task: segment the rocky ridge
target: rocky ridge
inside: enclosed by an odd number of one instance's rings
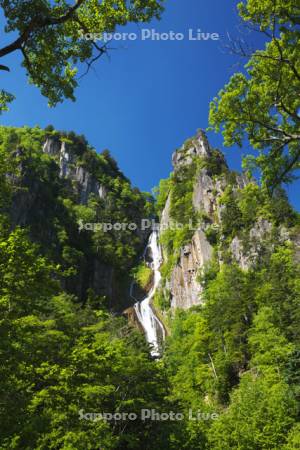
[[[60,170],[60,177],[73,179],[77,183],[78,197],[79,203],[86,205],[90,194],[95,194],[101,199],[105,199],[107,192],[105,186],[101,185],[91,174],[88,170],[80,166],[76,165],[76,158],[67,145],[65,141],[60,141],[54,138],[48,137],[43,146],[43,152],[58,159]]]
[[[172,155],[172,161],[175,173],[183,167],[194,163],[196,158],[204,158],[208,161],[212,158],[217,158],[218,164],[222,164],[226,169],[227,174],[216,176],[209,171],[209,166],[201,169],[197,174],[193,190],[193,207],[196,212],[206,218],[195,231],[189,243],[185,245],[180,249],[178,261],[172,270],[169,279],[165,280],[165,293],[170,296],[170,307],[187,309],[194,305],[200,304],[202,300],[201,295],[203,291],[199,278],[201,271],[215,255],[222,265],[222,254],[214,249],[206,234],[208,228],[219,231],[222,223],[222,214],[224,207],[219,201],[230,182],[234,190],[242,190],[252,181],[244,174],[231,173],[222,154],[211,147],[204,132],[200,130],[196,137],[190,140]],[[273,232],[273,224],[267,219],[261,216],[249,231],[249,241],[246,250],[240,237],[234,236],[229,247],[232,259],[244,270],[248,270],[257,259],[262,248],[262,242],[267,242]],[[161,215],[161,229],[166,229],[171,222],[170,214],[171,198],[169,194],[164,208]],[[280,242],[291,241],[291,236],[283,225],[279,231]],[[296,248],[299,255],[299,243],[295,237]],[[165,260],[167,257],[166,252],[164,252]],[[220,239],[225,239],[221,234]]]

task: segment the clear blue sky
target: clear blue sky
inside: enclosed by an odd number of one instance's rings
[[[68,101],[53,109],[49,109],[46,101],[35,87],[27,85],[24,72],[18,65],[19,56],[13,54],[6,61],[12,70],[10,74],[1,73],[2,87],[15,93],[18,99],[12,104],[11,111],[0,118],[3,125],[28,126],[53,124],[57,129],[74,131],[79,134],[84,134],[98,152],[108,147],[124,173],[131,179],[133,184],[144,190],[149,190],[158,183],[159,179],[167,177],[171,169],[171,153],[200,128],[207,128],[209,103],[238,67],[239,59],[228,54],[223,47],[227,32],[237,35],[240,22],[236,10],[237,0],[166,0],[166,9],[161,21],[145,25],[127,27],[123,30],[140,33],[139,28],[155,28],[160,32],[173,30],[187,34],[189,28],[211,33],[219,33],[221,40],[192,42],[187,39],[180,41],[129,41],[112,44],[116,48],[110,52],[110,58],[102,58],[95,67],[97,74],[92,72],[82,80],[76,93],[77,99],[76,103]],[[238,149],[226,149],[225,152],[231,167],[236,170],[240,169],[241,153]],[[293,204],[300,210],[299,183],[289,188],[289,194]],[[224,151],[221,136],[209,133],[210,142]],[[259,37],[251,36],[249,41],[260,44],[254,41]],[[1,39],[5,39],[2,28]]]

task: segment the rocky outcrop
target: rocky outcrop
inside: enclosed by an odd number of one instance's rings
[[[88,200],[90,194],[94,194],[103,200],[106,198],[108,192],[106,187],[102,185],[83,167],[77,164],[77,158],[68,147],[68,143],[61,141],[56,137],[51,137],[46,139],[42,147],[42,151],[52,157],[59,166],[59,178],[69,180],[72,184],[72,188],[77,196],[77,202],[81,204],[87,204]],[[28,218],[34,214],[33,211],[36,207],[39,196],[42,186],[36,180],[32,179],[31,174],[27,172],[26,165],[20,164],[18,175],[8,175],[15,186],[21,186],[14,195],[10,216],[12,221],[13,226],[19,225],[24,226],[28,223]],[[14,155],[16,158],[23,155],[22,149],[17,149]]]
[[[171,298],[170,302],[172,308],[181,308],[186,309],[201,302],[201,298],[202,288],[198,280],[199,270],[211,259],[213,251],[212,247],[205,236],[204,229],[196,229],[190,243],[181,248],[179,260],[172,271],[170,279],[167,283],[167,288]],[[203,169],[196,181],[193,196],[193,204],[196,212],[204,211],[212,217],[217,208],[217,197],[215,194],[216,184],[209,175],[207,170]],[[179,150],[173,154],[172,161],[175,171],[181,167],[190,164],[194,161],[195,156],[203,158],[210,158],[212,151],[204,132],[200,131],[195,138],[189,141]],[[162,211],[160,225],[162,231],[166,229],[171,222],[170,211],[171,196],[169,195],[167,199],[165,207]],[[222,186],[217,186],[218,192],[222,193]]]
[[[273,228],[272,224],[268,221],[264,219],[260,219],[250,231],[249,234],[249,240],[247,243],[248,250],[246,251],[244,244],[236,235],[233,239],[230,245],[230,249],[233,256],[236,261],[243,270],[248,270],[259,257],[263,250],[263,243],[266,243],[270,237]]]
[[[198,280],[199,270],[201,268],[212,258],[212,247],[208,242],[203,231],[201,230],[197,230],[192,239],[190,244],[186,245],[181,249],[179,262],[178,263],[173,270],[169,284],[169,288],[171,296],[171,308],[181,308],[185,309],[200,303],[202,288]]]
[[[76,156],[72,154],[72,151],[68,148],[68,144],[64,141],[60,142],[56,137],[49,137],[45,142],[43,146],[43,152],[57,159],[60,170],[59,174],[61,178],[73,180],[77,189],[78,202],[82,204],[87,204],[90,193],[98,196],[102,199],[106,199],[107,192],[106,188],[99,183],[84,167],[76,164],[77,160]]]
[[[5,211],[12,229],[18,226],[26,228],[31,240],[39,246],[41,254],[46,255],[56,266],[60,265],[62,275],[59,280],[63,289],[83,303],[89,299],[96,304],[103,302],[112,310],[120,312],[133,303],[129,295],[130,273],[150,231],[138,229],[114,230],[102,236],[101,225],[112,222],[128,224],[134,223],[139,224],[145,219],[150,221],[146,211],[146,201],[142,193],[137,189],[132,187],[129,181],[122,173],[113,157],[106,150],[100,157],[83,136],[51,130],[45,130],[38,133],[26,130],[33,144],[31,148],[22,131],[18,146],[13,145],[7,152],[7,158],[12,158],[11,163],[15,170],[7,172],[6,176],[12,189]],[[78,206],[87,205],[92,193],[95,209]],[[122,255],[122,245],[126,248]],[[116,257],[119,250],[120,258]]]
[[[140,330],[141,333],[144,333],[144,330],[137,316],[137,314],[134,307],[133,306],[128,308],[123,311],[123,314],[131,325],[136,328]]]
[[[177,264],[173,268],[170,276],[166,283],[166,292],[170,292],[170,300],[171,308],[181,308],[185,309],[202,302],[202,287],[199,281],[200,269],[213,257],[213,248],[207,238],[207,230],[218,233],[222,228],[222,215],[225,207],[219,201],[228,185],[231,185],[233,192],[244,189],[250,181],[247,175],[230,172],[224,158],[220,152],[211,148],[204,132],[200,131],[196,137],[187,141],[182,148],[175,152],[172,157],[174,172],[179,171],[184,166],[195,163],[195,158],[200,157],[208,162],[198,172],[195,180],[192,201],[195,212],[204,218],[192,237],[190,243],[181,248]],[[273,223],[261,217],[251,229],[246,232],[245,239],[235,236],[231,241],[228,248],[232,258],[243,270],[247,270],[267,252],[273,252],[272,236],[274,231]],[[161,226],[164,231],[171,221],[170,214],[171,195],[169,194],[166,204],[161,216]],[[279,242],[292,241],[289,232],[282,227],[277,229]],[[293,240],[296,248],[295,255],[300,261],[300,240],[299,236]],[[216,177],[212,172],[212,166],[214,170],[219,164],[223,169]],[[221,265],[223,256],[221,250],[216,255]],[[220,243],[225,240],[225,236],[219,235],[218,238]]]
[[[79,196],[79,202],[82,204],[87,204],[89,196],[92,193],[98,196],[102,199],[105,199],[107,192],[106,188],[100,185],[98,181],[84,168],[79,166],[78,168],[77,166],[73,175],[74,180],[78,183],[77,187]]]
[[[196,137],[187,141],[180,149],[173,153],[172,158],[172,163],[175,170],[181,166],[191,164],[195,156],[202,157],[210,157],[212,150],[207,139],[205,132],[200,129]]]
[[[161,230],[165,230],[168,228],[171,221],[170,218],[170,210],[171,198],[170,194],[169,194],[164,208],[161,215],[160,222],[160,226]]]
[[[71,172],[70,165],[72,158],[70,152],[66,149],[66,145],[65,142],[62,142],[61,147],[59,151],[60,155],[60,161],[59,159],[60,165],[60,176],[61,178],[65,178],[69,176]]]
[[[59,153],[60,155],[61,147],[61,143],[58,139],[54,138],[47,138],[43,146],[43,152],[51,156],[57,156]]]
[[[202,169],[199,174],[197,178],[194,186],[193,199],[193,204],[195,211],[200,212],[205,212],[213,221],[215,217],[215,213],[219,211],[218,199],[223,193],[226,186],[226,182],[224,179],[218,180],[214,180],[208,173],[207,169]]]

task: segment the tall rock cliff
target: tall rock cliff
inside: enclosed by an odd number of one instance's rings
[[[209,266],[215,263],[219,265],[226,261],[238,265],[246,271],[255,264],[279,242],[290,242],[299,253],[299,239],[293,228],[295,216],[282,190],[278,190],[272,201],[268,197],[249,175],[237,173],[230,171],[222,153],[211,147],[204,132],[200,130],[195,138],[190,139],[178,150],[172,156],[174,170],[168,181],[165,205],[161,213],[161,239],[164,251],[164,263],[162,270],[164,279],[163,294],[167,299],[166,303],[172,308],[189,308],[202,302],[203,284],[203,275]]]

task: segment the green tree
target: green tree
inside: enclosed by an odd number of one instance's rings
[[[229,147],[234,144],[243,145],[246,138],[257,152],[257,157],[248,157],[248,168],[251,161],[261,170],[264,182],[270,190],[281,183],[291,181],[300,161],[300,118],[299,114],[300,100],[300,35],[299,26],[300,8],[298,0],[266,0],[260,1],[248,0],[238,4],[239,13],[248,26],[254,28],[265,36],[267,41],[264,49],[248,54],[243,45],[233,45],[234,49],[240,48],[242,55],[250,58],[245,67],[245,71],[233,75],[229,82],[219,93],[210,105],[210,124],[217,131],[223,130],[224,144]]]
[[[287,340],[273,324],[273,310],[269,307],[263,307],[254,318],[253,325],[250,331],[249,342],[252,354],[251,365],[257,370],[265,374],[274,370],[278,373],[283,371],[289,360],[294,349],[294,345],[288,342]]]
[[[157,421],[142,422],[140,409],[168,410],[168,403],[164,400],[168,392],[168,382],[159,364],[152,360],[143,336],[129,326],[124,319],[114,317],[102,309],[95,311],[91,308],[89,298],[85,306],[76,304],[75,299],[58,289],[58,283],[52,281],[54,273],[53,265],[38,253],[38,248],[30,242],[24,230],[17,229],[7,238],[0,238],[0,306],[1,310],[0,329],[0,445],[1,449],[30,450],[34,448],[45,449],[66,449],[91,450],[102,446],[107,449],[137,449],[168,448],[168,426]],[[136,413],[137,420],[133,421],[127,417],[123,420],[88,420],[81,417],[86,413]]]
[[[166,178],[168,179],[161,179],[158,187],[154,188],[154,193],[156,196],[156,207],[159,214],[161,214],[164,208],[170,192],[171,182],[171,178]]]
[[[255,317],[249,333],[249,341],[252,357],[250,363],[252,369],[241,376],[240,385],[231,393],[231,401],[227,410],[212,427],[209,433],[211,449],[216,450],[223,448],[237,448],[241,450],[281,449],[286,441],[287,433],[297,421],[298,407],[293,391],[286,381],[285,372],[287,363],[294,348],[273,324],[273,312],[271,308],[263,307]]]
[[[299,289],[300,279],[299,264],[295,263],[293,247],[279,247],[270,257],[267,267],[263,267],[257,274],[256,283],[257,281],[256,295],[256,302],[259,307],[268,306],[272,308],[273,318],[274,323],[279,330],[290,340],[299,344],[299,335],[298,326],[300,314]]]
[[[208,430],[211,425],[211,420],[204,420],[196,421],[188,419],[189,409],[195,412],[200,411],[205,414],[211,414],[216,412],[216,403],[212,402],[215,382],[213,369],[209,355],[209,342],[212,337],[206,320],[196,306],[188,311],[177,310],[173,318],[171,325],[171,335],[167,341],[164,363],[170,380],[171,387],[170,398],[175,405],[178,411],[182,411],[185,417],[184,422],[180,424],[178,448],[193,450],[206,448],[206,437]]]
[[[231,403],[229,407],[212,426],[209,432],[210,450],[234,449],[245,450],[261,450],[265,449],[272,450],[278,450],[282,449],[285,442],[287,433],[294,423],[297,412],[297,405],[290,390],[288,385],[281,379],[258,377],[250,373],[243,375],[239,386],[233,393],[231,397]]]
[[[251,277],[237,266],[233,265],[224,265],[221,269],[216,278],[209,282],[204,294],[206,303],[204,313],[207,318],[211,334],[210,345],[210,350],[215,356],[215,363],[218,380],[218,390],[221,401],[227,401],[227,396],[230,388],[238,382],[238,374],[240,370],[244,369],[248,358],[247,334],[255,307]]]
[[[37,246],[28,240],[26,231],[18,228],[5,239],[0,239],[0,295],[1,299],[0,304],[2,311],[9,315],[12,314],[16,317],[26,314],[33,314],[37,311],[47,310],[48,303],[46,299],[58,292],[58,284],[53,277],[57,274],[58,268],[49,263],[43,256],[37,256]]]
[[[0,58],[4,58],[13,52],[20,52],[22,56],[22,65],[25,69],[30,83],[36,85],[49,100],[51,107],[66,98],[74,100],[74,91],[78,83],[76,77],[78,69],[78,64],[86,62],[87,66],[86,72],[88,72],[93,63],[107,51],[107,46],[104,41],[93,39],[93,33],[100,37],[103,32],[114,32],[116,27],[125,25],[131,22],[148,22],[154,17],[159,18],[162,11],[162,0],[106,0],[102,1],[92,0],[58,0],[54,2],[47,0],[16,1],[0,0],[0,6],[6,19],[5,31],[13,36],[11,42],[0,49]],[[7,104],[13,100],[13,95],[2,90],[0,94],[0,112],[7,109]],[[0,70],[11,70],[6,65],[0,64]],[[82,37],[88,33],[92,35],[90,40]]]

